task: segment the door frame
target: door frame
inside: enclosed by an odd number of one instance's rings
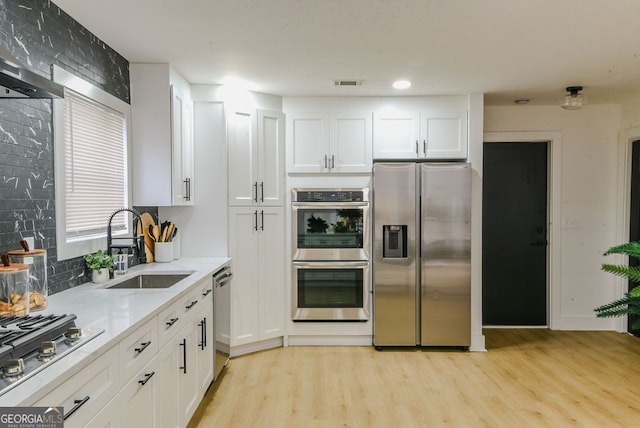
[[[548,143],[547,184],[547,226],[549,243],[547,251],[547,327],[553,330],[558,329],[561,318],[561,309],[560,305],[561,299],[561,237],[562,233],[561,198],[561,165],[562,143],[561,132],[547,131],[513,131],[509,132],[484,132],[483,143],[532,142],[544,142]]]
[[[621,131],[619,136],[618,149],[618,180],[617,207],[618,213],[616,216],[618,223],[616,229],[616,242],[621,243],[628,242],[630,231],[630,217],[631,193],[632,145],[634,141],[640,140],[640,127],[635,127]],[[616,276],[615,281],[615,298],[622,298],[627,290],[627,281],[623,278]],[[616,331],[622,333],[627,332],[627,316],[623,316],[615,319],[615,325]],[[611,262],[614,263],[627,264],[629,259],[625,256],[619,255],[613,255]]]

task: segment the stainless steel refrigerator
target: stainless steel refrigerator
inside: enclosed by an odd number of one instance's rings
[[[373,260],[374,346],[444,346],[469,347],[471,339],[470,302],[471,166],[465,163],[433,163],[397,162],[391,163],[375,163],[373,170],[373,214],[374,256]]]

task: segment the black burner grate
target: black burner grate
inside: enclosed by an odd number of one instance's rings
[[[44,341],[53,341],[62,335],[71,327],[75,327],[75,322],[76,316],[72,314],[70,315],[44,315],[21,317],[0,317],[0,365],[8,359],[13,359],[20,358],[28,354],[37,350]]]

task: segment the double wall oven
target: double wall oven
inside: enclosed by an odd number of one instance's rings
[[[370,260],[369,193],[367,187],[357,189],[292,189],[292,320],[297,321],[365,321],[369,319],[370,305]]]

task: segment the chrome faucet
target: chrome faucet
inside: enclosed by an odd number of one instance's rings
[[[113,249],[118,249],[119,253],[121,253],[123,249],[133,250],[140,264],[146,263],[145,242],[144,233],[137,237],[135,235],[138,223],[142,226],[142,222],[141,215],[136,211],[130,208],[121,208],[112,213],[109,219],[107,229],[107,254],[112,255]],[[112,221],[116,214],[124,211],[131,212],[134,216],[132,236],[120,237],[112,237]],[[123,239],[127,239],[132,240],[133,244],[113,244],[114,239],[122,240]]]

